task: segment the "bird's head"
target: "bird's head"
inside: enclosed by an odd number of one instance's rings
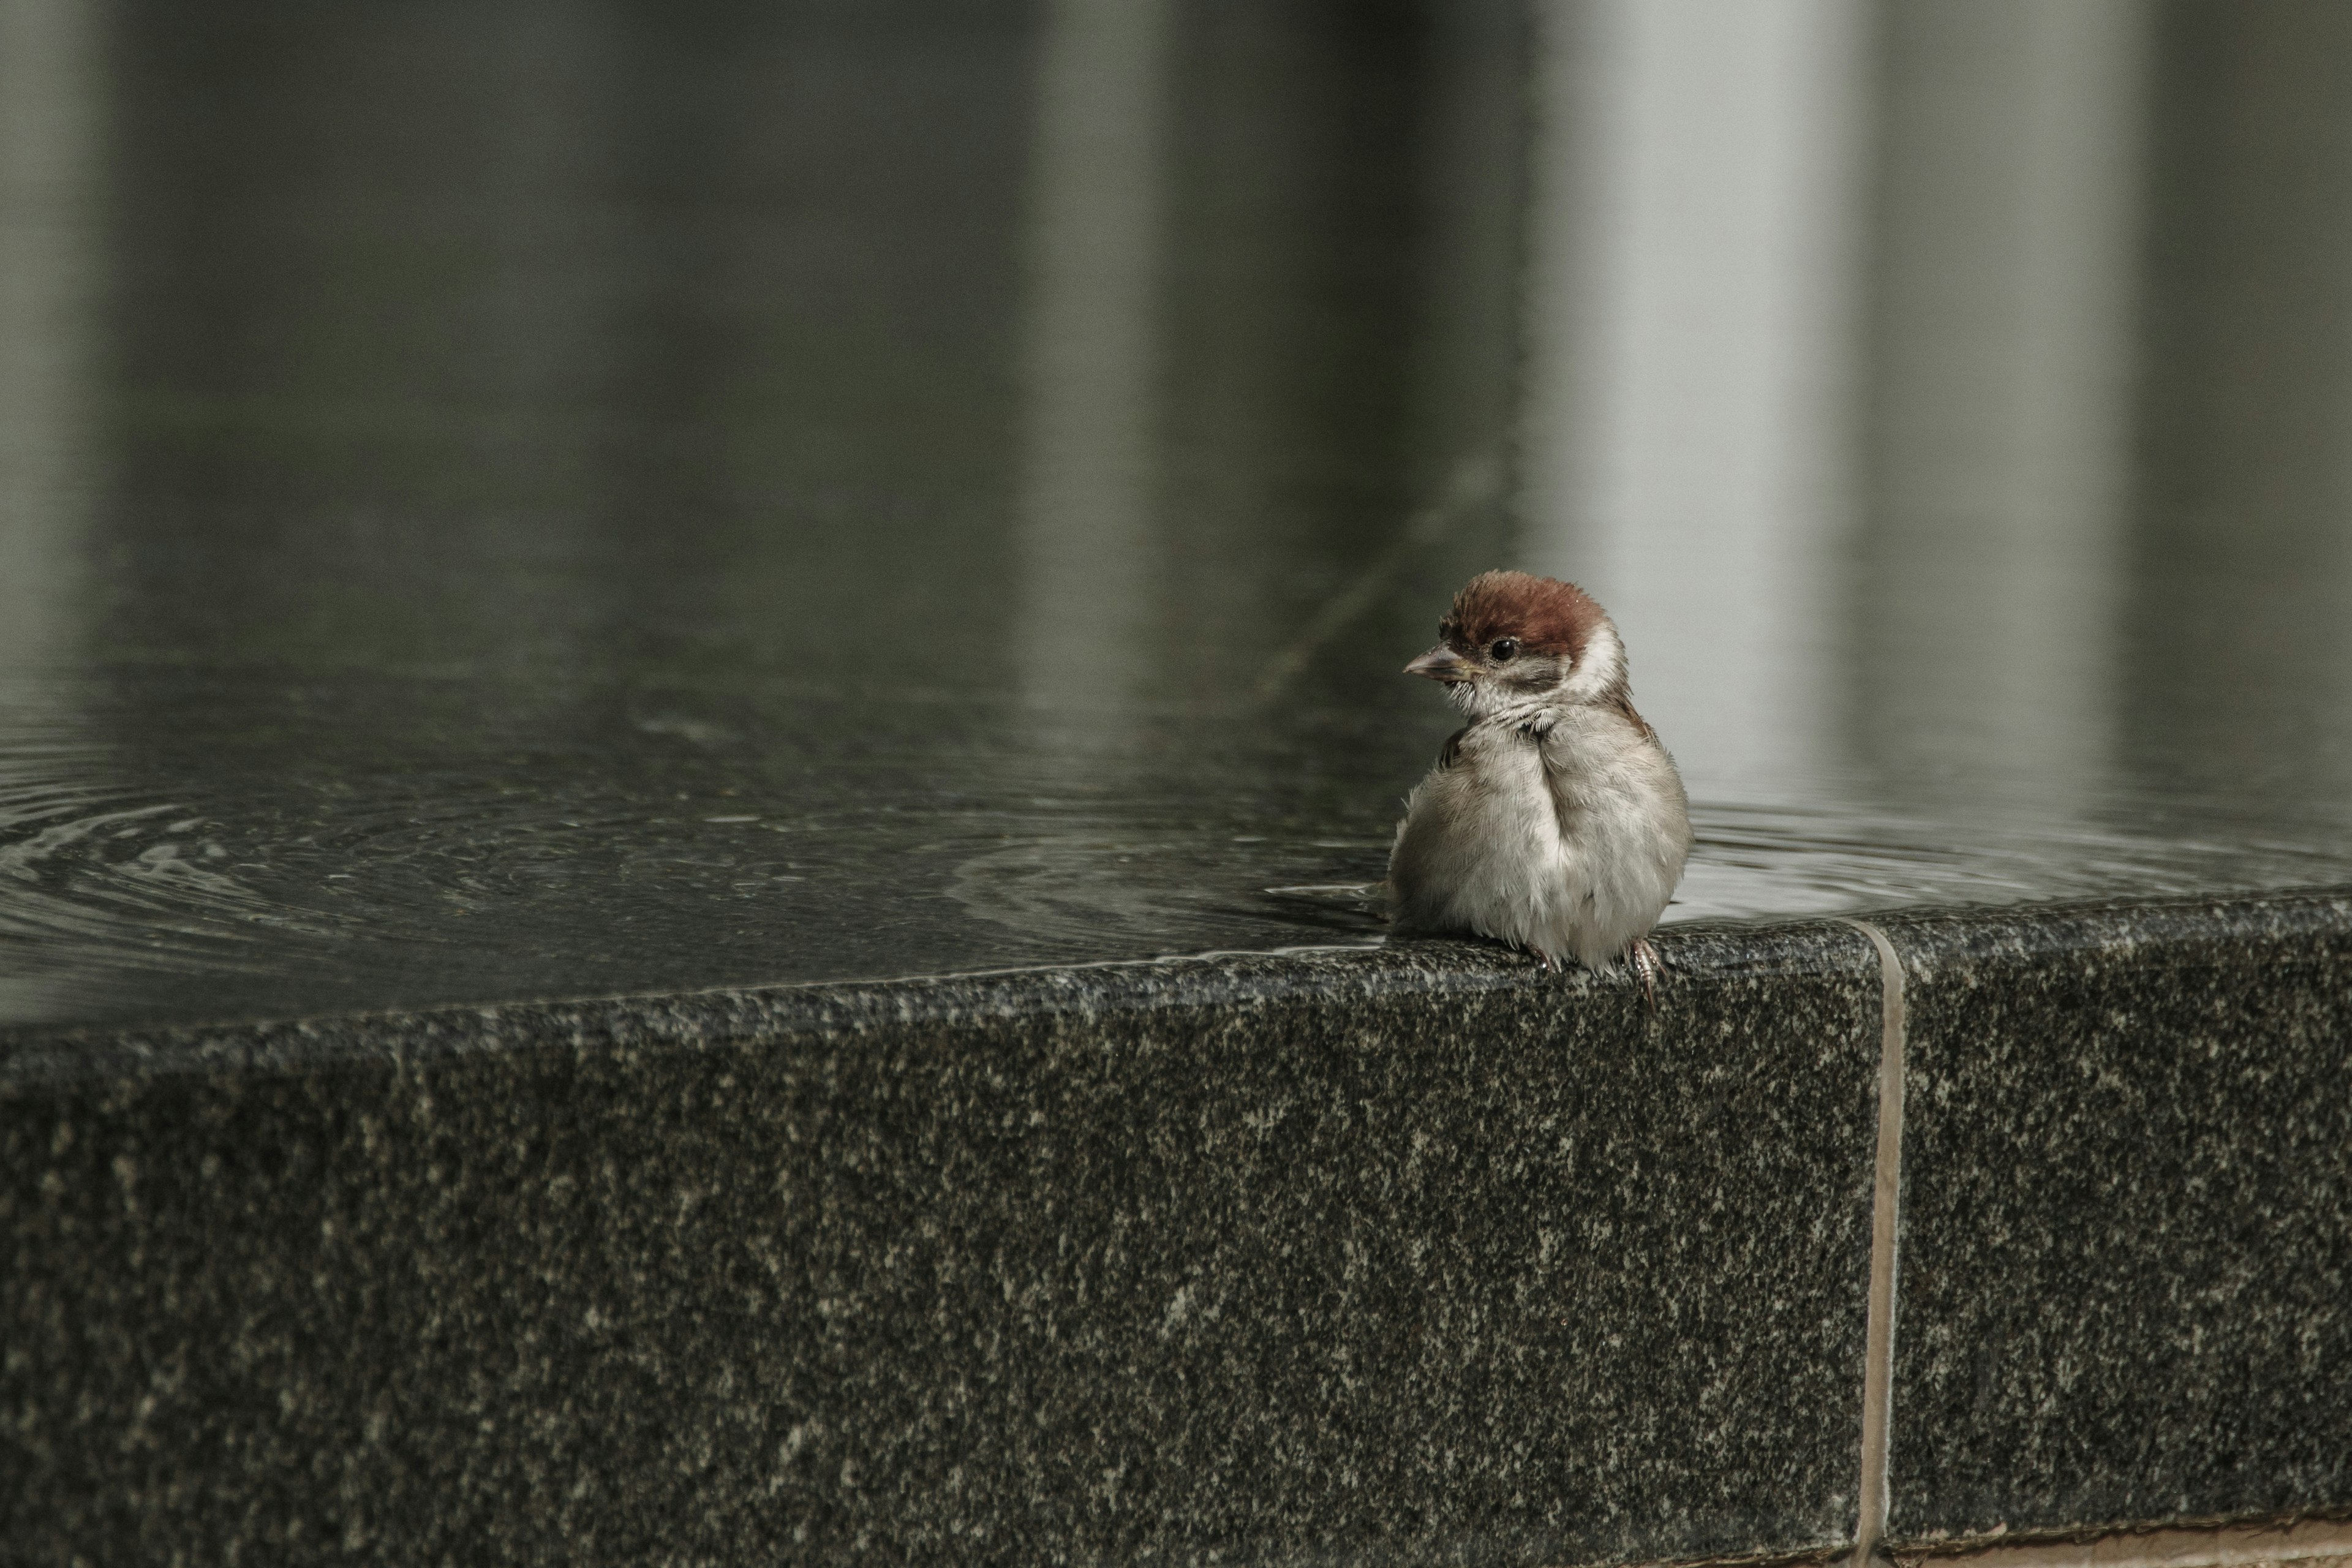
[[[1473,720],[1522,710],[1608,701],[1625,680],[1624,651],[1612,623],[1596,601],[1572,584],[1517,572],[1491,571],[1475,577],[1460,591],[1440,626],[1441,643],[1405,667],[1405,673],[1425,676],[1446,685],[1449,698]]]

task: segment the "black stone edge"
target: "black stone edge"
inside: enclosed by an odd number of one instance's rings
[[[2352,932],[2352,888],[2328,885],[2256,893],[1958,910],[1900,910],[1874,913],[1867,918],[1888,935],[1911,986],[1934,985],[1943,961],[1969,966],[1994,954],[2011,960],[2053,962],[2095,954],[2112,967],[2127,967],[2136,958],[2161,956],[2166,963],[2245,963],[2263,947]],[[2085,1521],[2038,1529],[1889,1536],[1877,1553],[1896,1567],[2024,1548],[2084,1546],[2184,1531],[2239,1531],[2282,1529],[2310,1522],[2352,1521],[2352,1504],[2329,1504],[2294,1510],[2174,1517],[2153,1521]]]
[[[143,1027],[41,1027],[0,1033],[0,1093],[45,1082],[238,1070],[300,1069],[343,1060],[409,1061],[471,1051],[535,1049],[689,1050],[793,1037],[848,1038],[888,1028],[1322,1000],[1338,1005],[1401,994],[1551,990],[1566,1004],[1624,1006],[1634,997],[1627,973],[1547,974],[1524,955],[1485,942],[1423,941],[1384,946],[1185,956],[956,974],[615,995],[581,1000],[473,1004],[280,1020]],[[2352,928],[2352,887],[2316,887],[2257,893],[1980,907],[1900,908],[1855,912],[1887,933],[1916,980],[1933,982],[1937,958],[2000,948],[2021,955],[2098,952],[2111,958],[2271,940]],[[1836,916],[1767,921],[1696,921],[1661,929],[1654,940],[1669,973],[1722,977],[1819,973],[1830,952],[1859,975],[1876,967],[1865,937]]]
[[[1898,909],[1862,915],[1886,933],[1903,960],[1906,974],[1918,983],[1934,984],[1940,958],[1975,960],[1991,951],[2027,960],[2095,952],[2112,963],[2161,950],[2170,963],[2195,956],[2200,949],[2242,958],[2244,946],[2352,930],[2352,887],[2323,886],[2261,892],[1966,909]]]
[[[1081,1021],[1190,1009],[1230,1011],[1301,1000],[1340,1008],[1392,996],[1549,992],[1564,1006],[1641,1007],[1629,975],[1545,974],[1523,956],[1484,942],[1422,942],[1379,948],[1218,954],[983,973],[412,1010],[254,1023],[135,1029],[54,1029],[0,1037],[0,1098],[50,1083],[408,1063],[481,1050],[687,1052],[794,1039],[845,1040],[911,1027],[999,1023],[1048,1016]],[[1973,958],[1992,950],[2021,957],[2194,960],[2201,949],[2219,961],[2245,963],[2249,947],[2352,930],[2352,887],[2320,887],[2247,894],[1948,909],[1902,908],[1862,912],[1895,942],[1908,973],[1933,984],[1940,956]],[[1657,933],[1669,981],[1874,974],[1877,959],[1861,931],[1838,918],[1760,922],[1692,922]],[[2077,1525],[2050,1531],[1887,1542],[1880,1552],[1902,1563],[1996,1548],[2105,1540],[2137,1529],[2174,1531],[2352,1517],[2333,1508],[2290,1514]],[[1797,1568],[1842,1559],[1850,1544],[1661,1562],[1655,1568]]]
[[[1951,1563],[2021,1548],[2080,1546],[2201,1532],[2235,1535],[2288,1530],[2299,1525],[2326,1522],[2352,1522],[2352,1505],[2258,1513],[2192,1516],[2142,1522],[2084,1524],[2043,1530],[2017,1530],[1995,1535],[1973,1534],[1898,1541],[1888,1543],[1884,1555],[1898,1568],[1912,1568],[1927,1563]]]
[[[299,1070],[347,1061],[408,1062],[467,1052],[503,1050],[697,1050],[796,1038],[847,1039],[884,1030],[1065,1017],[1090,1020],[1139,1013],[1257,1006],[1306,1000],[1340,1007],[1397,995],[1549,992],[1565,1005],[1642,1006],[1630,972],[1547,973],[1527,956],[1490,942],[1435,939],[1363,948],[1211,954],[912,978],[745,987],[574,1000],[468,1005],[259,1022],[123,1028],[56,1027],[0,1034],[0,1095],[46,1083],[238,1071]],[[1867,939],[1842,920],[1811,918],[1774,922],[1688,922],[1655,933],[1669,989],[1677,976],[1722,979],[1820,974],[1827,965],[1859,978],[1876,973]]]

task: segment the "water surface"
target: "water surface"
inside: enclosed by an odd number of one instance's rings
[[[2352,29],[2339,6],[1776,0],[1728,12],[1665,0],[1371,8],[1213,5],[640,8],[606,5],[200,9],[17,0],[0,62],[0,1027],[118,1024],[956,971],[1381,939],[1364,906],[1402,796],[1452,725],[1436,689],[1400,676],[1461,579],[1500,563],[1579,577],[1618,615],[1641,703],[1685,764],[1701,843],[1670,921],[2352,880]]]

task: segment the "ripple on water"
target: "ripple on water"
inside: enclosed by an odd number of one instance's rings
[[[2307,836],[2165,835],[2120,831],[2086,817],[2006,807],[1999,813],[1928,815],[1892,811],[1864,804],[1807,805],[1695,803],[1696,849],[1669,919],[1739,918],[1836,913],[1918,904],[1986,904],[2132,896],[2156,897],[2340,881],[2352,874],[2345,837],[2317,824]]]
[[[1381,940],[1378,900],[1395,801],[1334,762],[1315,776],[1294,758],[1139,770],[1124,778],[1081,781],[973,746],[952,759],[904,761],[877,743],[818,766],[746,716],[656,730],[635,751],[468,748],[418,766],[419,752],[321,758],[317,738],[232,765],[195,741],[125,765],[52,748],[0,781],[0,1023],[228,1016],[902,974]],[[2127,832],[2090,815],[1907,812],[1826,797],[1792,804],[1701,801],[1695,810],[1698,846],[1669,920],[1826,914],[1902,905],[2161,894],[2352,879],[2341,832]]]
[[[265,928],[284,925],[287,914],[239,879],[219,824],[175,801],[136,803],[123,797],[85,794],[50,784],[0,787],[0,938],[16,947],[73,945],[137,952],[151,964],[202,969],[237,959],[237,949],[261,940]]]

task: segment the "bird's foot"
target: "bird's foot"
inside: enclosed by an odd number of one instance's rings
[[[1637,938],[1631,945],[1629,952],[1630,960],[1642,986],[1647,1009],[1654,1013],[1657,1005],[1657,984],[1664,972],[1663,962],[1645,938]]]

